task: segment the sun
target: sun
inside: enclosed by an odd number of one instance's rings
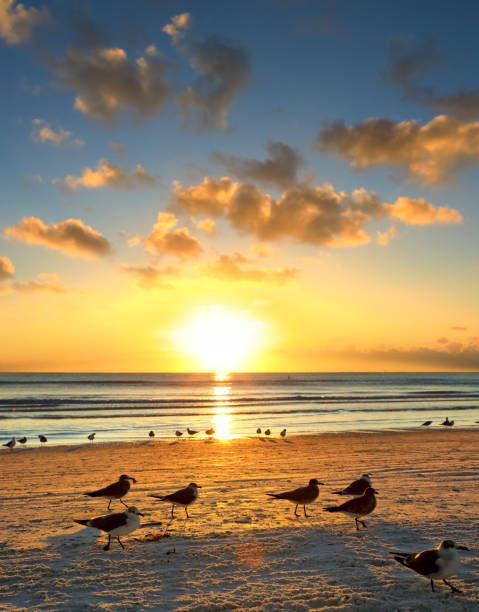
[[[260,322],[252,320],[245,311],[235,312],[220,306],[209,306],[194,314],[185,327],[180,330],[178,337],[179,348],[194,357],[201,367],[210,371],[219,372],[225,372],[247,368],[247,360],[261,344],[262,327]]]

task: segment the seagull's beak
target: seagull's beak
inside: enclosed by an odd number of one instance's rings
[[[197,488],[202,488],[202,486],[198,485],[197,484]]]
[[[377,490],[373,489],[373,493],[377,495],[379,492]]]
[[[456,546],[456,548],[460,550],[464,550],[468,551],[469,549],[468,547],[464,546]]]
[[[326,486],[324,484],[324,483],[318,481],[318,485]]]
[[[142,513],[140,512],[136,513],[140,516],[144,517],[145,515]]]
[[[131,479],[136,485],[137,481],[134,477],[133,477],[129,477],[130,481]]]

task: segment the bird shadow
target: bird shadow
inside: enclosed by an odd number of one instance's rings
[[[276,444],[278,441],[274,439],[269,439],[268,437],[267,441],[270,443],[272,443]]]
[[[290,440],[283,439],[283,442],[286,443],[290,444],[294,444],[294,442]]]
[[[169,443],[170,447],[172,445],[176,445],[180,443],[178,442],[180,441],[176,440]]]

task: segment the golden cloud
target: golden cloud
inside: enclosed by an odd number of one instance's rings
[[[90,257],[97,257],[106,255],[111,252],[111,246],[106,238],[78,219],[70,219],[56,224],[46,225],[41,219],[34,217],[24,218],[20,223],[5,230],[4,234],[7,239],[12,238],[24,241],[28,244],[38,244],[56,250],[73,257],[81,256]]]
[[[106,187],[110,187],[122,189],[132,189],[138,184],[146,186],[155,186],[159,183],[157,178],[149,174],[139,163],[134,170],[126,169],[121,166],[111,163],[101,158],[95,170],[87,167],[83,170],[82,176],[78,177],[72,175],[68,175],[63,179],[56,178],[51,181],[54,185],[64,192],[69,193],[77,191],[78,188],[95,189]]]
[[[28,41],[31,37],[33,28],[45,21],[49,18],[49,13],[47,9],[43,8],[39,10],[33,7],[25,8],[23,3],[16,3],[16,0],[0,0],[0,37],[4,38],[7,44],[19,44]]]
[[[138,267],[122,265],[120,269],[122,273],[130,276],[137,280],[139,286],[145,289],[160,289],[171,288],[171,285],[164,280],[179,275],[179,270],[171,265],[161,269],[150,266]]]
[[[47,121],[36,118],[32,120],[33,125],[36,126],[31,135],[33,140],[38,143],[50,142],[54,144],[58,145],[66,141],[71,145],[79,147],[83,146],[85,142],[79,138],[71,139],[72,133],[61,128],[59,128],[55,131]]]
[[[422,198],[418,198],[398,197],[394,205],[384,205],[389,212],[390,216],[398,219],[404,223],[418,225],[428,225],[437,223],[446,224],[454,224],[461,223],[463,219],[462,215],[457,210],[444,206],[435,207],[431,204]]]
[[[11,260],[7,257],[0,257],[0,281],[8,280],[13,277],[15,272],[15,268]]]
[[[70,292],[71,288],[66,284],[61,281],[57,274],[53,273],[41,273],[37,275],[39,280],[34,280],[26,282],[17,282],[13,284],[13,288],[18,292],[23,293],[45,293],[64,294]]]
[[[222,255],[216,260],[201,269],[203,273],[218,279],[228,281],[266,282],[282,284],[291,280],[296,280],[299,275],[299,270],[295,268],[264,269],[255,267],[253,261],[246,256],[240,253],[236,253],[232,255]]]
[[[363,170],[376,166],[397,166],[407,171],[410,182],[420,182],[426,185],[437,186],[453,181],[460,170],[479,165],[479,122],[463,122],[450,116],[440,115],[421,127],[417,121],[405,121],[401,122],[380,118],[370,118],[354,126],[348,126],[341,120],[320,131],[312,144],[313,148],[319,152],[337,156],[350,164],[357,170]]]
[[[188,228],[184,227],[169,231],[176,225],[178,221],[175,215],[171,213],[159,213],[157,222],[154,226],[152,233],[147,237],[145,242],[147,251],[153,254],[167,255],[171,255],[183,260],[198,256],[203,250],[199,241],[189,233]]]

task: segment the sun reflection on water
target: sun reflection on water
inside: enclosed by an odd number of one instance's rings
[[[231,420],[231,415],[235,412],[230,403],[231,386],[222,385],[213,388],[213,394],[216,405],[212,410],[214,414],[213,421],[213,426],[216,430],[215,437],[221,440],[228,440],[234,437],[230,431],[232,423]],[[228,379],[228,375],[222,374],[218,374],[214,379],[218,382],[224,381]]]

